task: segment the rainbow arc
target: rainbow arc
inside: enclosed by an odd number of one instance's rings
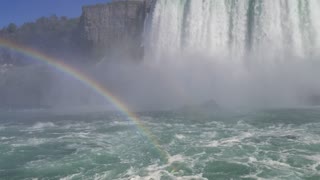
[[[32,48],[26,47],[5,39],[0,39],[0,47],[11,50],[15,52],[20,53],[42,63],[46,64],[51,67],[58,71],[62,72],[68,75],[94,91],[101,96],[108,102],[110,103],[131,121],[135,124],[137,128],[157,150],[160,154],[161,160],[166,161],[168,160],[168,153],[163,150],[156,136],[152,134],[152,133],[144,124],[139,118],[136,114],[129,110],[130,109],[115,96],[105,87],[100,83],[88,75],[69,65],[57,59],[51,57]]]

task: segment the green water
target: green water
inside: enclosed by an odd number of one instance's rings
[[[171,112],[141,113],[139,117],[145,126],[154,135],[148,139],[135,124],[122,115],[115,113],[71,113],[25,112],[0,112],[0,179],[23,179],[27,180],[36,179],[62,179],[66,180],[95,179],[151,179],[155,180],[188,179],[286,179],[290,180],[301,179],[320,180],[320,109],[284,109],[247,112],[225,112],[208,114],[196,113],[175,113]]]

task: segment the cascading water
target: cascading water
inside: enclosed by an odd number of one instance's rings
[[[156,0],[153,5],[153,9],[146,21],[145,46],[145,62],[162,69],[168,77],[168,81],[183,90],[185,97],[199,97],[199,94],[203,95],[202,100],[211,97],[227,104],[237,103],[241,105],[246,102],[254,101],[259,104],[279,104],[286,102],[286,106],[295,103],[299,104],[314,95],[319,96],[320,86],[319,82],[314,78],[320,75],[318,70],[320,66],[318,59],[320,50],[320,0]]]
[[[164,55],[172,55],[182,53],[203,53],[217,56],[232,55],[232,57],[240,57],[248,54],[267,54],[271,55],[290,54],[299,57],[305,57],[316,54],[320,46],[320,1],[316,0],[159,0],[155,2],[153,14],[148,20],[149,30],[146,54],[151,54],[156,57],[160,57]]]

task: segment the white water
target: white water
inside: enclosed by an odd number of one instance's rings
[[[320,91],[320,85],[316,77],[320,76],[319,71],[320,65],[318,60],[320,49],[320,0],[156,0],[154,4],[152,13],[147,17],[145,37],[145,63],[160,69],[168,77],[167,81],[182,89],[184,97],[198,99],[215,99],[220,103],[242,105],[246,103],[277,105],[282,104],[286,106],[298,105],[314,95],[318,96]]]
[[[319,50],[320,44],[320,1],[316,0],[158,0],[155,3],[153,12],[148,21],[150,31],[147,36],[146,49],[147,55],[154,56],[159,60],[164,55],[171,55],[200,53],[212,56],[226,57],[241,57],[249,53],[269,55],[267,57],[273,57],[280,54],[288,54],[299,57],[305,57],[316,54]]]

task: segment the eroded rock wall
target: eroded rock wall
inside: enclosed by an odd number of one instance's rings
[[[145,17],[147,10],[148,3],[147,0],[120,0],[109,3],[83,7],[83,13],[81,17],[81,22],[83,29],[82,37],[87,41],[88,47],[95,57],[112,57],[120,54],[135,58],[141,57],[143,53],[142,38]]]

